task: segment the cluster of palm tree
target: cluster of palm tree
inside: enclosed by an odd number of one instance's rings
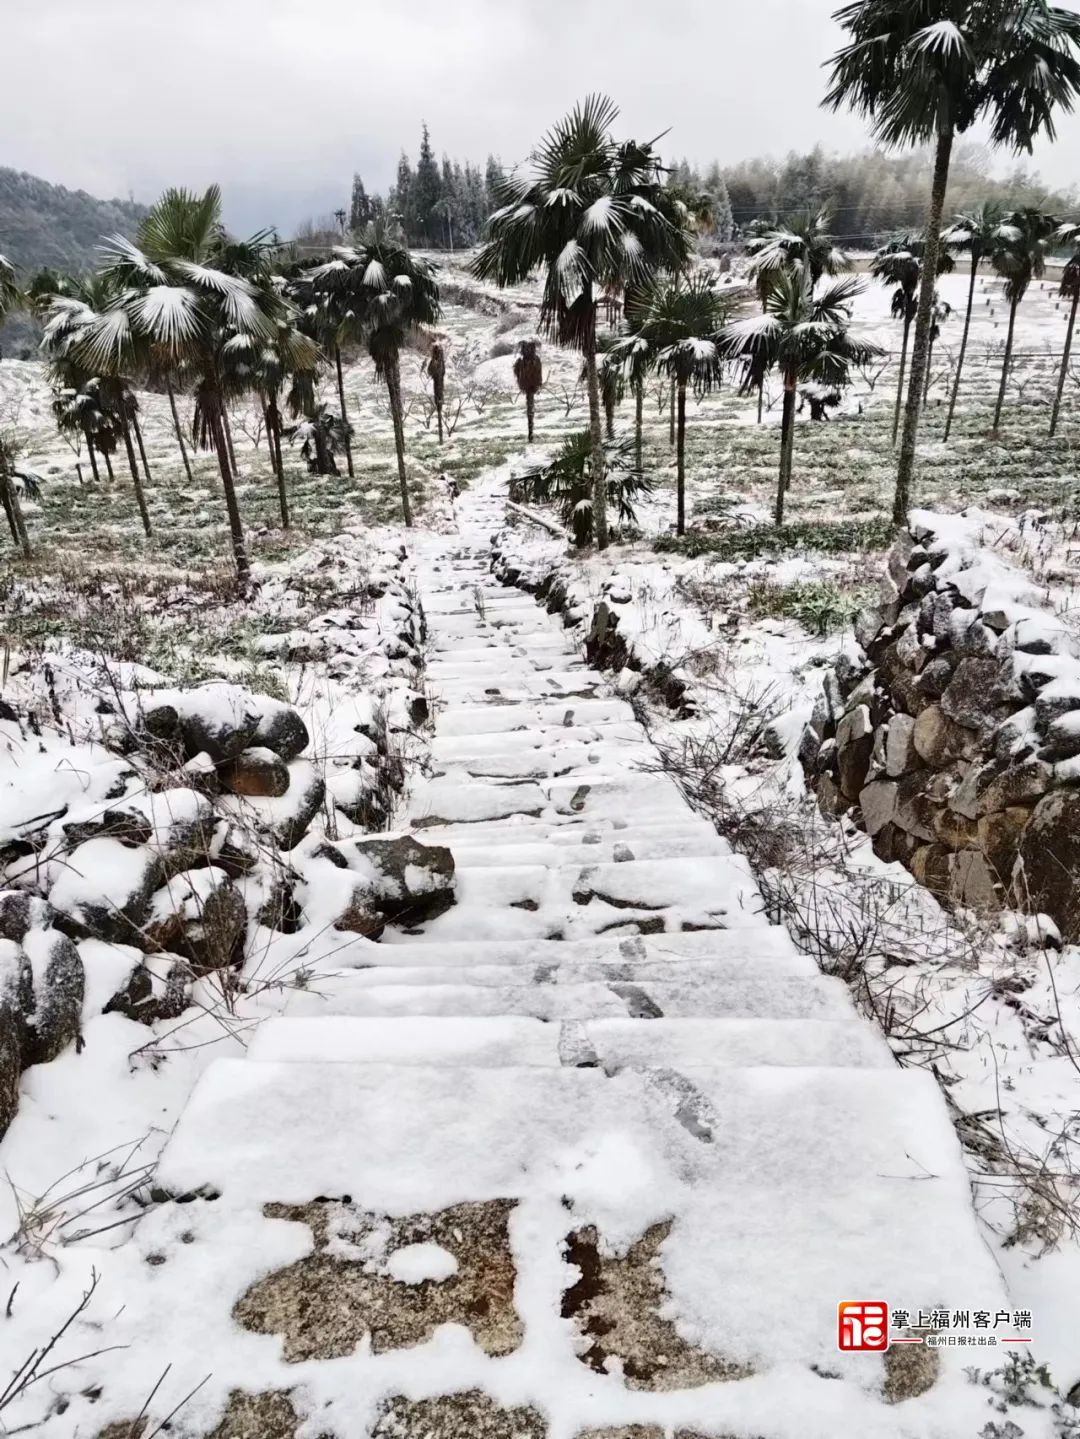
[[[916,440],[924,392],[942,238],[942,222],[955,138],[978,124],[986,125],[992,145],[1029,154],[1039,136],[1054,137],[1056,111],[1071,109],[1080,90],[1080,13],[1040,0],[850,0],[834,16],[848,32],[848,41],[831,60],[830,85],[824,103],[830,109],[850,107],[870,120],[873,138],[888,147],[933,145],[934,163],[894,502],[894,520],[900,525],[906,518],[914,469]]]
[[[153,534],[144,485],[151,477],[140,421],[136,384],[168,393],[176,436],[189,480],[194,476],[176,394],[194,402],[189,441],[215,454],[221,475],[237,574],[242,590],[249,586],[251,571],[236,485],[238,474],[228,411],[238,401],[258,403],[285,528],[291,522],[281,441],[292,440],[314,474],[337,474],[335,456],[344,452],[350,476],[354,472],[342,364],[342,348],[362,345],[374,361],[376,376],[386,383],[392,417],[405,523],[413,522],[405,465],[400,349],[423,326],[438,320],[438,291],[430,265],[413,257],[385,225],[369,227],[353,247],[336,250],[324,263],[283,276],[276,271],[277,241],[269,230],[237,242],[224,229],[219,188],[213,185],[202,195],[170,189],[146,216],[134,240],[114,236],[102,248],[102,262],[94,273],[74,277],[42,270],[22,294],[12,266],[0,256],[0,315],[25,304],[40,318],[53,392],[53,413],[60,430],[85,443],[94,479],[100,479],[99,458],[113,479],[112,455],[124,445],[144,531]],[[334,358],[341,411],[337,415],[319,398],[319,372],[327,354]],[[5,473],[0,482],[16,542],[28,547]],[[430,360],[441,416],[442,351],[436,342]]]

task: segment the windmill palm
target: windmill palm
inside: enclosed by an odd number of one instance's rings
[[[935,155],[927,224],[927,251],[917,310],[911,370],[894,501],[894,520],[903,523],[910,496],[944,206],[954,139],[985,120],[992,144],[1030,153],[1037,136],[1054,137],[1056,110],[1071,110],[1080,85],[1080,65],[1075,52],[1080,40],[1080,14],[1043,0],[853,0],[834,14],[848,32],[849,42],[831,59],[830,87],[823,103],[832,110],[847,105],[871,120],[873,137],[887,146],[934,145]]]
[[[654,367],[675,382],[677,425],[676,446],[677,534],[685,534],[685,454],[687,390],[703,395],[719,384],[723,375],[719,342],[720,333],[729,313],[726,301],[717,289],[713,275],[701,270],[686,278],[658,277],[643,290],[634,293],[628,306],[634,330],[632,341],[645,341]]]
[[[903,400],[911,327],[917,319],[920,302],[922,279],[928,246],[922,237],[910,235],[891,242],[879,250],[872,260],[870,274],[885,285],[893,287],[891,310],[892,316],[902,322],[903,330],[899,374],[892,437],[894,445],[897,438]],[[952,256],[939,246],[935,254],[939,274],[953,268]],[[924,375],[926,367],[924,354]]]
[[[970,258],[970,274],[965,319],[944,434],[946,442],[950,435],[959,391],[969,335],[978,269],[982,260],[989,256],[997,240],[997,233],[1004,217],[1002,206],[994,202],[988,202],[955,217],[953,224],[942,234],[942,243],[952,252],[967,254]]]
[[[1010,212],[999,228],[997,241],[991,256],[994,269],[1005,281],[1004,294],[1010,307],[1008,328],[992,433],[997,436],[1012,360],[1018,307],[1033,279],[1040,279],[1045,273],[1047,255],[1054,243],[1059,227],[1058,220],[1032,207]]]
[[[777,527],[783,524],[785,494],[791,483],[796,407],[800,383],[812,382],[840,390],[849,382],[851,372],[881,354],[879,347],[852,336],[849,327],[853,300],[863,291],[863,282],[853,276],[834,280],[819,294],[815,294],[805,268],[781,269],[773,275],[766,294],[764,314],[732,323],[721,333],[721,353],[752,368],[762,354],[781,372],[784,386],[780,464],[775,513]]]
[[[4,255],[0,253],[0,324],[23,303],[23,297],[17,281],[15,267]]]
[[[643,467],[643,423],[645,384],[653,366],[653,354],[649,340],[637,330],[644,316],[634,307],[634,297],[631,298],[626,317],[632,333],[614,343],[606,358],[607,363],[620,365],[625,384],[629,386],[635,401],[634,445],[635,465],[640,472]],[[676,410],[673,404],[672,413]]]
[[[446,359],[444,345],[439,342],[433,342],[424,368],[432,383],[432,397],[436,412],[439,444],[443,444],[444,436],[443,414],[445,393]]]
[[[941,300],[935,291],[935,296],[931,314],[931,326],[928,342],[926,375],[923,396],[923,404],[927,404],[932,374],[932,361],[933,349],[940,336],[941,326],[948,321],[952,313],[952,306],[947,302]]]
[[[1059,292],[1062,298],[1070,300],[1067,330],[1051,418],[1050,437],[1054,436],[1056,432],[1065,382],[1068,374],[1073,338],[1080,301],[1080,224],[1068,223],[1061,225],[1056,240],[1071,247],[1072,253],[1063,270]]]
[[[83,431],[95,477],[99,478],[94,452],[104,428],[111,430],[123,440],[143,529],[147,537],[152,536],[152,526],[131,432],[138,424],[138,402],[127,376],[118,369],[105,373],[80,354],[80,348],[117,298],[117,289],[102,275],[61,276],[57,292],[48,293],[46,275],[39,275],[32,286],[34,310],[45,319],[41,347],[48,360],[54,387],[61,391],[86,392],[93,381],[92,403],[81,407],[86,420]],[[124,359],[137,366],[145,359],[145,351],[132,346]],[[90,423],[97,409],[108,417],[108,426]]]
[[[540,352],[540,343],[538,339],[532,338],[519,341],[513,367],[513,373],[520,392],[525,396],[527,427],[527,441],[531,444],[534,438],[535,403],[536,395],[543,384],[543,370]]]
[[[316,294],[328,296],[351,333],[365,345],[375,365],[376,376],[386,383],[393,426],[404,523],[412,526],[412,512],[405,461],[404,420],[400,366],[400,350],[425,326],[435,324],[439,317],[439,291],[431,265],[413,255],[382,221],[370,224],[354,247],[336,247],[332,260],[310,272],[309,279]]]
[[[625,383],[621,365],[613,355],[614,348],[617,343],[617,337],[609,331],[598,336],[597,346],[598,376],[601,403],[604,419],[604,437],[609,446],[615,437],[615,418],[617,410],[625,395]],[[579,380],[587,385],[588,378],[583,365]]]
[[[222,224],[220,189],[213,185],[200,197],[183,190],[168,190],[143,221],[135,243],[117,236],[106,245],[103,275],[116,287],[116,297],[75,342],[73,353],[76,362],[105,374],[116,374],[149,351],[191,374],[199,417],[212,437],[220,468],[238,580],[243,591],[249,587],[251,573],[225,432],[225,415],[229,381],[229,358],[224,346],[239,332],[272,343],[279,323],[293,314],[262,263],[254,264],[229,243]],[[270,248],[266,237],[256,237],[250,244],[256,250]],[[233,272],[246,267],[248,275]]]
[[[526,166],[500,180],[496,193],[501,207],[489,219],[489,238],[471,264],[472,274],[503,286],[519,284],[539,268],[545,273],[540,322],[547,335],[583,353],[586,374],[592,444],[593,528],[599,549],[608,543],[600,382],[597,361],[597,304],[602,293],[610,287],[645,284],[657,270],[682,270],[688,262],[693,244],[678,203],[665,189],[661,165],[651,143],[616,142],[610,132],[619,110],[607,97],[592,96],[556,125],[541,142]]]
[[[831,233],[831,214],[824,208],[812,216],[792,217],[747,242],[746,249],[751,258],[747,273],[755,280],[759,299],[764,300],[770,276],[780,269],[808,265],[811,281],[815,285],[825,276],[833,277],[852,268],[848,255],[838,247]]]

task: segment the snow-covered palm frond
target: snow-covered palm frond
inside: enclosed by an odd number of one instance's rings
[[[244,277],[228,273],[215,267],[178,258],[172,263],[172,267],[178,275],[193,285],[209,291],[228,299],[238,296],[253,296],[255,292],[254,286]]]
[[[168,283],[169,278],[165,270],[146,255],[135,243],[123,236],[111,236],[99,248],[103,261],[103,270],[106,275],[113,276],[121,284],[155,285]]]
[[[386,288],[386,267],[380,259],[373,257],[363,266],[363,283],[368,289],[377,290],[382,290]]]
[[[68,353],[76,363],[91,373],[115,374],[123,371],[130,361],[134,347],[131,319],[128,308],[121,303],[97,317],[77,331],[68,348]]]
[[[936,51],[972,59],[971,46],[958,26],[950,19],[941,19],[926,26],[914,33],[907,42],[909,49],[916,51]]]
[[[199,313],[198,298],[194,291],[183,286],[155,285],[139,293],[130,303],[130,318],[135,329],[155,342],[170,346],[183,347],[195,338],[202,330],[202,318]]]

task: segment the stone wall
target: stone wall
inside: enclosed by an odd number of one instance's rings
[[[915,511],[889,557],[880,606],[861,615],[856,631],[860,649],[842,656],[826,683],[800,747],[800,758],[823,813],[850,816],[868,833],[880,858],[903,863],[919,881],[953,905],[985,912],[1006,909],[1050,915],[1066,942],[1080,940],[1080,651],[1073,631],[1046,605],[1047,595],[1001,554],[1022,535],[1013,523],[972,512],[956,518]]]

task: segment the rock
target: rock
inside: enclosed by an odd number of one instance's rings
[[[276,819],[274,826],[274,836],[280,848],[286,851],[293,849],[304,837],[324,801],[326,792],[325,782],[314,766],[307,762],[300,760],[293,762],[290,768],[290,784],[288,799],[293,801],[290,811]]]
[[[952,683],[957,666],[953,660],[943,656],[931,660],[922,671],[917,682],[917,693],[926,699],[939,699]]]
[[[24,938],[23,947],[30,964],[33,981],[33,1000],[31,1012],[26,1016],[23,1062],[24,1067],[50,1061],[80,1037],[82,1007],[85,989],[84,969],[78,950],[71,939],[54,929],[32,929]]]
[[[1016,763],[1031,756],[1035,752],[1036,738],[1034,727],[1035,708],[1029,707],[1014,714],[1000,724],[993,735],[993,757],[1000,764],[1004,766]]]
[[[174,704],[158,703],[143,711],[142,718],[142,727],[147,735],[161,743],[180,745],[180,725],[179,714]]]
[[[856,639],[864,651],[869,651],[873,645],[881,627],[881,614],[877,608],[865,607],[857,615],[854,626],[854,630]]]
[[[848,697],[859,683],[867,677],[868,665],[865,659],[857,659],[846,651],[841,651],[834,664],[834,671],[843,696]]]
[[[898,661],[916,674],[920,672],[931,658],[931,652],[922,643],[915,626],[908,626],[897,639],[895,647]]]
[[[1036,724],[1040,731],[1045,732],[1062,719],[1080,710],[1080,690],[1072,680],[1067,684],[1059,680],[1043,688],[1036,697],[1034,706]]]
[[[986,912],[1002,908],[996,878],[985,856],[978,850],[965,849],[957,852],[952,856],[952,867],[949,889],[949,895],[953,902],[963,907],[980,912]]]
[[[383,934],[386,922],[383,916],[371,903],[372,898],[371,891],[362,883],[356,889],[348,906],[334,922],[335,929],[356,934],[372,940],[378,940]]]
[[[858,800],[865,830],[870,836],[874,836],[886,823],[891,823],[894,818],[897,800],[897,784],[892,781],[873,781],[860,792]]]
[[[850,808],[850,802],[843,795],[831,774],[821,774],[815,785],[815,791],[818,807],[823,816],[833,818],[838,817]]]
[[[49,892],[49,900],[58,914],[58,927],[67,930],[70,924],[74,938],[90,935],[117,943],[138,943],[139,930],[149,913],[150,901],[164,874],[161,859],[145,846],[129,846],[114,838],[94,838],[79,846],[71,853]]]
[[[995,727],[1002,717],[997,711],[998,676],[999,666],[994,659],[962,659],[941,697],[941,709],[947,717],[969,728],[987,732]]]
[[[17,944],[11,940],[0,938],[0,1138],[2,1138],[15,1115],[18,1105],[23,1046],[24,1024],[25,972],[27,968],[25,957]]]
[[[188,1006],[191,978],[191,972],[186,960],[168,963],[163,977],[150,966],[160,962],[152,958],[146,962],[134,962],[128,980],[110,999],[103,1008],[103,1014],[119,1013],[135,1022],[149,1025],[158,1021],[177,1018]]]
[[[836,730],[837,764],[840,788],[846,798],[853,801],[857,798],[866,781],[873,745],[873,730],[868,707],[860,705],[842,717]]]
[[[821,737],[811,722],[804,727],[800,740],[797,756],[804,770],[811,774],[814,770],[822,745]]]
[[[930,704],[917,716],[912,732],[912,744],[916,754],[932,768],[941,768],[961,758],[966,758],[975,751],[979,740],[974,733],[948,718],[939,704]]]
[[[917,676],[904,661],[902,650],[895,641],[883,650],[879,658],[878,679],[893,700],[894,706],[916,716],[926,707],[930,700],[920,689],[919,684],[922,676]]]
[[[1048,763],[1060,763],[1080,756],[1080,714],[1074,712],[1060,717],[1052,722],[1047,729],[1044,743],[1039,750],[1039,758]]]
[[[368,902],[388,921],[413,923],[433,919],[455,903],[455,866],[452,851],[444,846],[423,844],[408,835],[396,838],[374,838],[355,841],[349,848],[373,867],[377,881]]]
[[[925,775],[915,771],[897,781],[892,817],[892,822],[915,838],[929,841],[934,838],[933,823],[935,805],[925,789]]]
[[[108,808],[85,820],[64,823],[62,829],[69,846],[75,847],[93,838],[110,837],[135,845],[148,843],[153,835],[153,827],[145,814],[133,807],[123,808]]]
[[[913,855],[919,846],[919,840],[894,824],[888,822],[872,837],[872,847],[877,857],[886,863],[898,863],[909,865]]]
[[[53,910],[47,902],[24,890],[0,891],[0,939],[6,939],[21,944],[27,932],[34,926],[49,927],[53,920]]]
[[[247,918],[243,897],[223,870],[210,866],[176,875],[153,896],[151,913],[143,929],[143,941],[149,948],[183,955],[198,974],[229,967],[241,958]]]
[[[905,714],[895,714],[888,723],[885,744],[885,772],[892,777],[898,777],[919,766],[920,758],[914,742],[914,736],[917,720]]]
[[[1020,843],[1018,864],[1013,886],[1017,907],[1028,911],[1048,913],[1060,928],[1063,943],[1070,944],[1080,940],[1080,790],[1059,790],[1042,798],[1035,807]]]
[[[260,721],[261,705],[260,698],[237,685],[214,681],[190,690],[159,692],[148,696],[151,705],[143,712],[143,728],[156,738],[174,744],[178,741],[186,759],[205,751],[217,765],[234,758],[250,745]]]
[[[977,844],[977,821],[955,813],[950,809],[946,807],[935,810],[932,821],[932,827],[935,839],[951,850],[973,847]]]
[[[915,851],[911,860],[911,871],[916,880],[937,895],[945,895],[949,889],[951,851],[942,844],[936,843],[922,846]]]
[[[1053,779],[1053,773],[1049,766],[1038,759],[1031,759],[996,773],[991,765],[987,767],[986,781],[978,787],[978,814],[986,814],[1004,810],[1017,805],[1027,804],[1039,799],[1050,790]]]
[[[963,658],[986,658],[994,656],[999,644],[997,635],[980,621],[973,611],[954,611],[951,635],[953,649]]]
[[[253,738],[255,746],[270,750],[287,762],[299,756],[307,747],[310,742],[309,732],[303,718],[290,704],[269,699],[259,698],[260,716]]]
[[[288,767],[281,757],[270,747],[253,747],[245,750],[234,759],[223,765],[219,771],[223,788],[235,794],[250,796],[281,796],[288,790],[290,779]]]
[[[1012,806],[1003,810],[981,816],[976,825],[976,842],[986,857],[989,867],[1002,885],[1007,885],[1011,878],[1022,835],[1031,817],[1032,809],[1021,806]]]

